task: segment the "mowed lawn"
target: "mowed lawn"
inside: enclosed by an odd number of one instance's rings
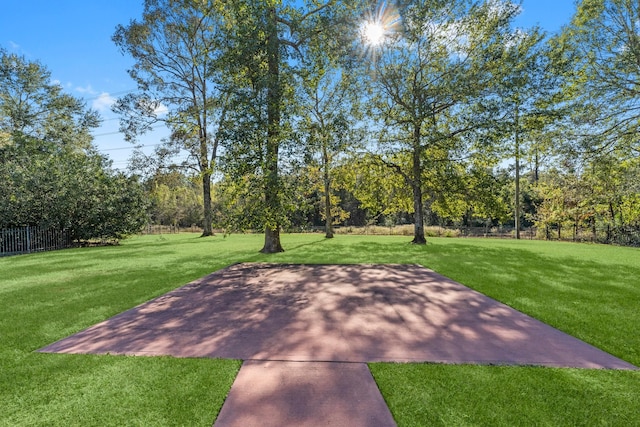
[[[41,354],[35,350],[232,263],[261,261],[301,263],[416,263],[424,265],[640,367],[640,249],[582,244],[480,239],[429,239],[428,246],[410,246],[408,237],[340,235],[330,241],[317,234],[283,236],[284,254],[260,255],[261,235],[237,235],[202,239],[193,234],[134,237],[119,246],[65,250],[0,259],[0,426],[131,426],[211,426],[240,367],[240,361],[228,360]],[[627,426],[640,425],[640,372],[625,371],[426,364],[377,364],[369,365],[399,426],[462,425],[538,425],[596,425]]]

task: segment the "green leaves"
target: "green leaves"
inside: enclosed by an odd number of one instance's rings
[[[129,74],[137,82],[140,93],[128,95],[118,100],[114,110],[121,115],[121,130],[130,141],[156,127],[158,123],[166,125],[171,131],[171,136],[160,151],[164,154],[188,152],[188,160],[182,166],[196,170],[202,178],[204,225],[204,235],[212,235],[211,177],[215,171],[223,136],[230,96],[225,87],[228,59],[229,32],[234,28],[227,25],[228,12],[224,1],[197,2],[183,2],[171,0],[146,1],[142,19],[117,28],[113,40],[123,52],[131,56],[135,63]]]
[[[12,134],[18,137],[29,137],[31,142],[39,140],[40,149],[50,151],[62,149],[87,149],[91,144],[91,129],[98,127],[100,119],[97,112],[86,109],[82,101],[64,93],[59,85],[51,82],[50,73],[45,67],[37,62],[29,62],[24,58],[14,54],[10,54],[0,49],[0,130],[6,134]]]
[[[572,111],[571,136],[577,151],[593,153],[603,153],[613,148],[628,152],[632,156],[636,155],[640,147],[635,136],[639,128],[640,110],[640,28],[637,23],[640,12],[640,4],[633,0],[583,0],[579,5],[571,25],[566,27],[559,39],[558,45],[572,61],[566,75],[566,101],[570,103]]]
[[[98,114],[85,108],[81,101],[62,92],[60,87],[50,82],[50,74],[42,65],[0,51],[0,122],[0,182],[4,182],[0,189],[0,228],[30,225],[69,229],[75,239],[118,238],[137,232],[146,221],[145,204],[141,188],[135,180],[112,172],[106,159],[96,152],[91,145],[91,129],[98,125]]]

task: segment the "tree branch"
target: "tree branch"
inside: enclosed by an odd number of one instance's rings
[[[304,15],[302,17],[300,20],[301,24],[303,22],[309,17],[317,13],[318,13],[327,8],[335,3],[335,0],[331,0],[326,3],[325,4],[320,6],[313,10],[308,12]]]

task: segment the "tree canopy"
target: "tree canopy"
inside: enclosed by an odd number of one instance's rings
[[[59,85],[52,82],[49,71],[42,65],[0,50],[0,180],[3,184],[0,188],[0,228],[30,225],[68,229],[74,239],[119,238],[139,231],[146,221],[146,202],[142,189],[136,179],[111,170],[108,161],[92,147],[91,130],[99,125],[98,113],[86,108],[80,100],[64,93]]]
[[[522,227],[537,227],[539,237],[582,239],[629,244],[640,243],[639,132],[640,26],[637,0],[584,0],[577,2],[575,16],[557,35],[547,35],[538,28],[515,28],[520,4],[505,0],[430,0],[386,2],[326,0],[211,0],[145,0],[143,16],[117,28],[112,40],[135,62],[129,73],[139,90],[120,99],[114,108],[121,116],[121,129],[130,141],[158,126],[167,126],[172,133],[155,152],[140,186],[136,177],[113,171],[92,145],[91,131],[99,124],[99,116],[52,82],[44,66],[2,52],[0,99],[0,175],[5,180],[0,207],[4,225],[51,224],[73,228],[78,236],[123,234],[139,228],[146,217],[161,224],[202,225],[205,237],[219,227],[226,232],[252,230],[264,232],[263,253],[281,252],[280,231],[323,228],[328,238],[338,226],[405,224],[413,230],[413,244],[426,243],[428,225],[493,228],[511,225],[517,238]],[[81,189],[80,198],[70,188]]]
[[[564,90],[565,99],[573,106],[572,125],[575,129],[572,133],[578,152],[590,154],[618,150],[628,156],[638,156],[640,149],[638,138],[640,114],[640,29],[638,21],[640,14],[640,3],[634,0],[583,0],[578,3],[576,13],[572,21],[555,41],[560,59],[569,63]]]
[[[135,63],[129,74],[136,82],[140,91],[120,98],[113,110],[121,114],[121,129],[129,141],[149,131],[159,122],[167,125],[171,131],[171,136],[160,149],[164,154],[186,151],[189,157],[180,166],[194,169],[201,176],[204,215],[203,236],[212,235],[211,179],[215,169],[220,143],[221,130],[228,107],[227,96],[221,88],[221,57],[223,53],[222,27],[223,23],[220,13],[224,2],[208,2],[165,0],[146,0],[142,21],[133,21],[127,26],[118,26],[112,40],[124,51],[134,59]]]

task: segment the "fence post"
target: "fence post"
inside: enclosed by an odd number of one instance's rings
[[[25,231],[26,235],[27,253],[31,253],[31,237],[30,228],[31,227],[27,226]]]

